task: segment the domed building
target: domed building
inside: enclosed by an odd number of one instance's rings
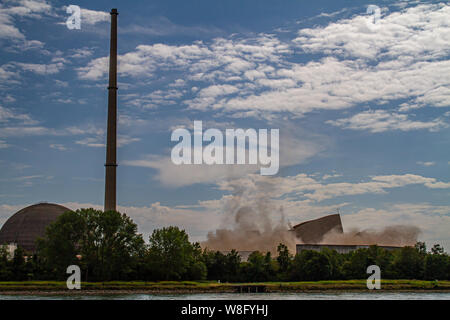
[[[334,214],[326,216],[317,219],[303,222],[292,227],[292,231],[294,231],[297,238],[301,239],[303,243],[311,244],[312,243],[320,243],[325,235],[329,232],[333,230],[338,233],[343,233],[343,229],[340,214]]]
[[[50,203],[41,203],[32,205],[20,210],[12,216],[5,222],[0,230],[0,245],[7,244],[15,244],[23,249],[32,253],[36,251],[36,239],[40,237],[44,237],[45,233],[46,227],[57,219],[63,213],[71,210],[63,206]]]

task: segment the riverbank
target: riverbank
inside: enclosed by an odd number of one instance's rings
[[[83,282],[80,290],[68,290],[65,282],[52,281],[0,282],[0,295],[95,295],[118,294],[176,294],[199,293],[257,293],[264,292],[268,293],[323,292],[333,292],[368,291],[365,280],[345,280],[343,281],[292,282],[235,283],[222,283],[207,281],[193,281],[129,282],[116,281],[108,282]],[[450,292],[450,281],[392,280],[381,280],[381,291],[401,291],[410,292],[421,291]]]

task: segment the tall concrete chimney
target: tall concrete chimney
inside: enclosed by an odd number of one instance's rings
[[[106,149],[105,178],[105,194],[104,211],[116,211],[116,171],[117,165],[116,160],[117,138],[117,58],[117,17],[118,13],[117,9],[112,9],[110,13],[111,15],[111,29],[110,50],[109,73],[108,100],[107,141]]]

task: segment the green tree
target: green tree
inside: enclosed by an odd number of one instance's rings
[[[322,248],[321,253],[325,255],[330,263],[330,279],[337,280],[343,279],[342,265],[344,261],[344,255],[340,254],[335,250],[334,250],[327,248]]]
[[[206,268],[201,260],[198,245],[192,245],[189,241],[187,233],[177,227],[170,227],[155,230],[150,237],[149,251],[147,260],[153,277],[159,280],[179,280],[186,279],[193,275],[200,278],[194,280],[203,280],[206,276]]]
[[[141,235],[137,233],[137,226],[127,215],[112,211],[105,212],[88,208],[64,213],[53,223],[47,228],[45,238],[38,241],[38,256],[52,274],[60,279],[66,277],[66,268],[73,264],[80,265],[85,275],[85,280],[104,280],[127,279],[132,277],[138,261],[144,255],[145,245]]]
[[[261,253],[259,251],[255,251],[250,254],[248,258],[248,262],[246,266],[246,275],[247,281],[256,282],[267,281],[269,276],[267,273],[267,256],[265,256]]]
[[[27,280],[27,264],[24,257],[25,253],[23,249],[19,246],[14,252],[14,255],[11,265],[12,279],[10,280],[21,281]]]
[[[375,245],[373,245],[368,248],[368,259],[367,263],[366,268],[370,265],[376,265],[380,267],[381,273],[383,278],[389,279],[394,277],[394,273],[392,263],[392,257],[393,257],[391,252],[383,248],[381,248]]]
[[[193,247],[193,254],[191,263],[189,267],[188,266],[187,279],[190,280],[199,280],[206,279],[207,272],[207,268],[202,258],[202,250],[199,243],[197,242],[192,245]]]
[[[304,250],[297,254],[294,258],[291,269],[291,281],[311,281],[326,280],[330,278],[331,274],[331,265],[329,260],[326,254],[320,252],[309,250]]]
[[[234,282],[239,281],[241,274],[240,268],[241,264],[241,258],[239,254],[236,250],[232,249],[226,256],[225,264],[226,276],[224,280],[230,282]]]
[[[419,252],[420,253],[424,255],[428,252],[426,250],[426,246],[425,242],[417,242],[415,245],[415,247]]]
[[[240,267],[241,263],[241,258],[239,254],[236,250],[231,250],[229,253],[225,254],[219,251],[212,251],[205,249],[203,253],[203,260],[208,269],[207,276],[208,280],[219,280],[225,282],[235,282],[240,280],[241,271]]]
[[[227,281],[226,277],[227,273],[226,259],[226,255],[219,251],[210,251],[205,249],[203,253],[203,260],[207,268],[207,276],[208,280],[216,280]]]
[[[291,263],[292,259],[292,255],[289,252],[289,250],[287,246],[281,243],[280,243],[277,248],[278,255],[277,257],[277,261],[279,266],[279,270],[281,274],[281,278],[284,279],[287,277],[287,273],[290,268]]]
[[[449,256],[445,254],[443,248],[439,244],[435,244],[431,250],[432,252],[431,254],[427,254],[425,258],[424,275],[425,280],[443,280],[448,279],[447,271],[449,267],[449,260],[450,262]]]
[[[367,272],[366,274],[368,264],[369,265],[373,263],[369,263],[369,253],[368,249],[359,249],[349,253],[345,255],[346,258],[343,264],[342,269],[343,275],[345,279],[362,279],[367,278]]]
[[[441,244],[435,244],[432,248],[431,250],[433,254],[439,255],[444,254],[444,248],[439,245]]]
[[[10,269],[10,265],[8,259],[8,253],[5,246],[1,245],[0,246],[0,281],[4,281],[11,280],[12,278],[12,274]]]
[[[400,249],[395,251],[394,254],[392,266],[395,277],[401,279],[423,279],[424,271],[424,264],[425,256],[415,247],[404,247]]]
[[[79,263],[75,255],[79,254],[82,246],[82,241],[85,236],[86,230],[86,226],[85,215],[80,212],[71,212],[69,211],[58,217],[58,219],[47,227],[45,235],[43,239],[38,239],[37,244],[38,250],[37,250],[41,263],[51,276],[57,279],[61,279],[65,278],[66,268],[70,265]]]

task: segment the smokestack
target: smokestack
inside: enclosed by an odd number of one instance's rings
[[[108,96],[108,111],[107,134],[105,173],[105,194],[104,211],[116,211],[116,170],[117,166],[116,159],[117,137],[117,57],[117,17],[118,13],[117,9],[112,9],[110,13],[111,15],[111,28],[110,51],[109,77]]]

